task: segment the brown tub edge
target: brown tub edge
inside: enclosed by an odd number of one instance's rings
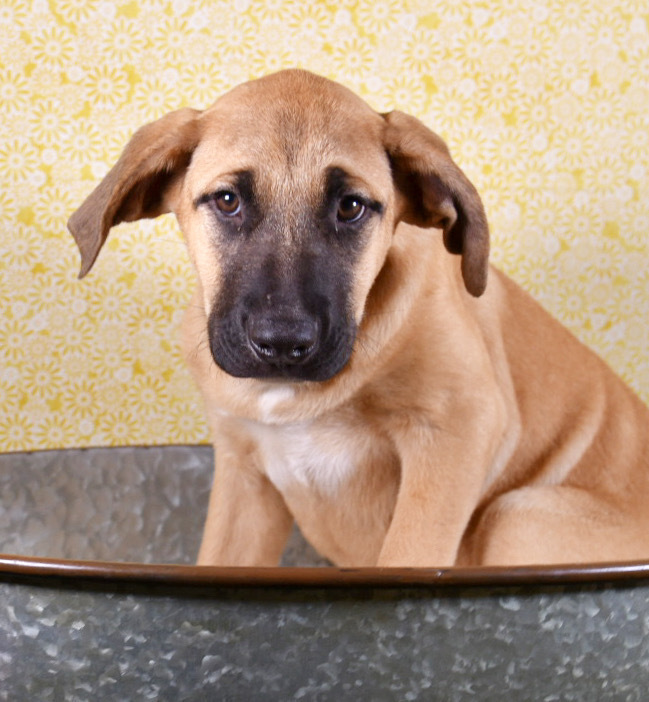
[[[347,568],[325,567],[284,567],[280,568],[222,567],[72,560],[30,557],[0,553],[0,582],[17,581],[28,581],[45,585],[55,582],[73,586],[75,582],[99,585],[122,584],[167,586],[174,588],[263,587],[350,588],[392,588],[415,587],[445,588],[535,586],[581,584],[608,584],[649,580],[649,562],[628,562],[585,564],[566,564],[547,566],[451,568]]]

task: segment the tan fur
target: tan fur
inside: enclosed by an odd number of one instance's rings
[[[599,360],[502,273],[487,267],[488,231],[480,199],[439,138],[413,118],[397,112],[380,116],[343,87],[302,71],[288,71],[237,87],[204,112],[181,110],[139,130],[112,171],[69,222],[82,254],[82,275],[88,271],[113,224],[174,210],[187,240],[199,283],[182,328],[184,353],[204,397],[216,451],[215,481],[198,562],[206,565],[276,565],[294,519],[321,554],[344,566],[447,566],[455,564],[520,564],[637,559],[649,556],[649,413],[635,395]],[[276,232],[276,246],[288,263],[300,242],[300,223],[295,202],[318,198],[329,165],[342,166],[356,177],[360,189],[385,204],[385,210],[355,268],[352,304],[359,330],[351,360],[333,379],[320,382],[282,382],[230,377],[214,364],[207,341],[207,319],[222,282],[222,261],[207,214],[195,205],[199,196],[227,185],[233,171],[257,168],[263,202],[281,203],[291,224]]]

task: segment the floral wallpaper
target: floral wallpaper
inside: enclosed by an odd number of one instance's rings
[[[192,271],[173,217],[117,227],[89,277],[77,281],[78,254],[65,226],[68,217],[108,170],[135,128],[185,104],[202,108],[236,83],[290,66],[302,66],[347,84],[381,111],[397,107],[416,115],[444,137],[484,198],[493,233],[493,259],[601,355],[649,401],[649,11],[646,0],[438,0],[374,0],[323,2],[288,0],[3,0],[0,6],[0,452],[61,447],[202,442],[208,439],[200,401],[179,353],[178,325],[192,289]]]

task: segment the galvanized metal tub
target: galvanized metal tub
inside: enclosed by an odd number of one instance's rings
[[[20,556],[0,555],[0,699],[5,700],[494,700],[646,700],[649,687],[649,563],[599,564],[578,567],[497,569],[344,569],[308,566],[323,562],[295,535],[282,569],[197,568],[192,565],[210,482],[211,452],[207,449],[170,447],[0,456],[0,545]]]

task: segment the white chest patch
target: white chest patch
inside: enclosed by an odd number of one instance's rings
[[[295,392],[293,388],[289,386],[280,386],[267,390],[261,397],[259,401],[259,409],[263,421],[270,422],[274,420],[273,413],[277,405],[285,401],[291,400],[295,396]]]
[[[329,495],[334,494],[348,479],[371,449],[371,441],[362,433],[351,431],[347,425],[318,425],[317,430],[311,422],[282,425],[270,425],[254,422],[246,422],[248,427],[258,444],[267,476],[281,493],[295,484]]]

